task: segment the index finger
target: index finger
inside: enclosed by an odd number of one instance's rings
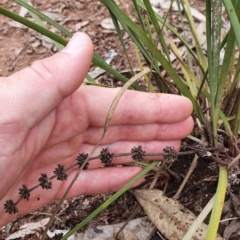
[[[129,90],[124,93],[124,94],[120,100],[111,121],[110,125],[135,124],[164,123],[173,123],[180,122],[188,118],[192,112],[192,103],[188,98],[178,95],[158,93],[148,93]],[[85,86],[80,89],[79,95],[83,93],[89,120],[89,125],[96,127],[100,127],[104,126],[105,120],[110,107],[114,98],[119,90],[120,89],[110,89],[95,87]]]

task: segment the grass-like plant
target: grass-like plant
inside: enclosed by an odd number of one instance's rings
[[[161,16],[155,12],[151,5],[149,0],[132,0],[134,11],[135,21],[113,1],[105,0],[99,0],[108,10],[112,19],[127,59],[129,59],[127,48],[123,40],[123,31],[129,35],[136,48],[136,56],[141,70],[143,64],[148,65],[152,75],[144,77],[149,91],[170,92],[181,94],[189,98],[192,102],[194,110],[194,116],[199,127],[203,129],[202,133],[207,141],[209,146],[214,147],[218,147],[218,141],[219,133],[223,134],[229,148],[233,157],[239,156],[238,139],[240,128],[240,58],[235,59],[235,55],[240,47],[240,0],[224,0],[206,1],[206,30],[207,54],[205,54],[201,46],[200,41],[190,8],[188,0],[176,0],[179,8],[179,21],[182,25],[183,14],[187,19],[188,26],[194,40],[195,50],[191,48],[184,37],[184,34],[179,34],[166,17]],[[30,21],[9,10],[0,7],[0,13],[25,25],[47,36],[59,44],[59,47],[66,45],[67,40],[44,27],[41,22],[42,20],[46,21],[57,29],[68,38],[73,35],[63,27],[45,15],[22,0],[13,0],[28,9],[34,17],[35,22]],[[216,234],[221,215],[227,184],[227,167],[220,167],[219,174],[219,182],[217,190],[208,232],[206,239],[215,239]],[[127,78],[107,64],[95,53],[93,59],[93,63],[113,75],[116,79],[120,80],[129,87],[138,90],[140,89],[135,79],[129,84]],[[173,42],[167,40],[164,36],[164,29],[171,31],[172,35],[180,40],[181,44],[185,46],[187,54],[187,59],[181,59],[177,48]],[[226,35],[221,40],[222,9],[224,5],[231,26]],[[174,54],[181,68],[181,75],[176,71],[170,58],[170,54]],[[161,75],[161,70],[165,70],[168,76],[174,82],[174,86],[170,81],[164,79]],[[88,74],[87,79],[89,83],[97,84]],[[129,185],[113,196],[115,197],[128,189]],[[223,61],[220,63],[220,50],[224,51]],[[144,173],[154,167],[156,165],[152,164],[144,170]],[[151,77],[158,75],[154,79],[156,84],[154,87]],[[133,69],[130,60],[128,60],[129,68]],[[203,105],[207,106],[207,109],[203,109]],[[110,119],[106,119],[106,127],[109,120]],[[227,159],[218,159],[223,162]],[[157,46],[161,46],[161,50]],[[79,226],[83,226],[82,222]]]

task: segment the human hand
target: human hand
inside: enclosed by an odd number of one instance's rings
[[[87,73],[92,60],[93,48],[91,41],[87,35],[76,33],[65,49],[49,58],[37,61],[27,68],[8,77],[0,79],[0,173],[1,177],[0,196],[0,227],[20,215],[28,214],[55,199],[60,199],[63,195],[77,171],[76,167],[68,172],[68,179],[64,182],[53,179],[53,188],[49,190],[38,188],[32,192],[29,201],[23,200],[18,204],[19,213],[10,215],[4,212],[3,206],[6,200],[12,199],[15,201],[20,198],[19,191],[23,184],[30,188],[37,184],[41,173],[46,173],[48,177],[53,176],[53,171],[59,163],[67,167],[75,161],[77,155],[82,152],[89,153],[99,140],[102,134],[107,113],[112,102],[119,89],[110,89],[83,85],[79,88]],[[180,139],[185,137],[192,131],[193,121],[190,115],[192,111],[192,104],[187,98],[175,95],[143,93],[129,90],[124,94],[117,107],[112,119],[106,135],[103,141],[96,151],[97,155],[103,147],[109,147],[110,152],[118,153],[129,152],[133,146],[141,145],[144,151],[151,152],[161,152],[165,146],[171,146],[179,151]],[[82,194],[93,194],[116,191],[142,170],[138,167],[110,168],[100,168],[100,161],[95,160],[90,163],[88,170],[82,171],[69,193],[68,197],[78,196]],[[127,162],[132,161],[130,157],[113,159],[113,162]]]

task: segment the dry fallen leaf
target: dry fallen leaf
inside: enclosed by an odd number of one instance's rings
[[[236,219],[232,221],[225,229],[223,235],[225,240],[229,240],[230,238],[233,239],[238,239],[240,228],[240,224]]]
[[[240,214],[240,198],[239,194],[230,193],[230,197],[224,204],[223,213],[224,215],[223,220],[225,221],[221,222],[222,225],[226,225],[226,227],[224,231],[223,236],[225,240],[232,239],[238,239],[239,234],[240,230],[240,223],[237,219],[239,218]]]
[[[185,208],[180,204],[176,201],[170,198],[163,196],[162,191],[158,190],[152,190],[137,190],[133,191],[134,196],[136,197],[138,201],[145,211],[148,216],[158,229],[167,239],[172,240],[178,240],[182,239],[185,234],[196,218],[196,217],[192,212]],[[202,224],[193,236],[192,239],[197,240],[205,240],[206,238],[207,224]],[[223,239],[219,234],[216,238],[218,240]]]

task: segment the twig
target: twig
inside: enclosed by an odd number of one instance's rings
[[[178,199],[181,192],[185,185],[188,180],[188,179],[197,165],[198,156],[196,155],[195,155],[190,167],[183,181],[178,189],[177,193],[172,197],[175,201],[176,200]]]

